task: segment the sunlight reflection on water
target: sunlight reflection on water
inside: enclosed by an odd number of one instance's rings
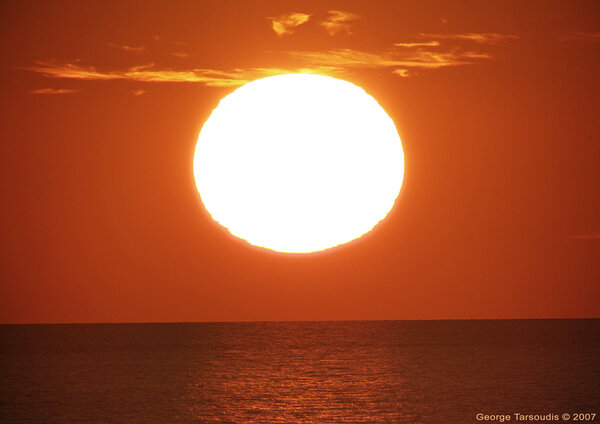
[[[597,338],[600,320],[527,320],[519,321],[343,322],[286,323],[65,325],[0,326],[2,377],[0,404],[2,422],[65,423],[79,422],[186,423],[475,423],[475,413],[554,412],[592,409],[600,403],[600,345]]]

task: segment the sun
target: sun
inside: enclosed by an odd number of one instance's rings
[[[194,175],[201,200],[212,218],[234,235],[253,245],[281,252],[304,253],[319,251],[352,241],[368,232],[384,218],[392,208],[401,188],[404,172],[404,159],[401,141],[393,121],[379,104],[361,88],[344,80],[313,74],[288,74],[264,78],[245,84],[221,100],[201,129],[194,156]]]

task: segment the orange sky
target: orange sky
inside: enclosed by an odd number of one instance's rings
[[[388,319],[518,318],[600,317],[600,120],[600,7],[597,1],[516,2],[281,1],[152,1],[38,2],[3,1],[0,7],[2,192],[0,208],[0,323]],[[312,255],[284,255],[249,246],[213,223],[198,199],[191,163],[198,131],[220,99],[246,80],[300,69],[344,78],[367,89],[392,116],[404,143],[406,172],[402,192],[391,214],[376,230],[349,245]]]

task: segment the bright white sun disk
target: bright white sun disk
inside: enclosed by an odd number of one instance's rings
[[[393,121],[376,101],[362,89],[346,81],[312,74],[289,74],[265,78],[248,83],[222,99],[202,128],[197,143],[194,160],[195,181],[203,203],[212,217],[232,233],[254,245],[283,252],[303,253],[321,250],[348,242],[368,232],[390,211],[401,188],[404,166],[402,145]]]

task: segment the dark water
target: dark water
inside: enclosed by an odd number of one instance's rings
[[[13,423],[433,423],[477,423],[476,414],[557,414],[581,412],[600,412],[600,320],[520,320],[516,321],[433,321],[177,324],[54,325],[0,326],[0,422]]]

